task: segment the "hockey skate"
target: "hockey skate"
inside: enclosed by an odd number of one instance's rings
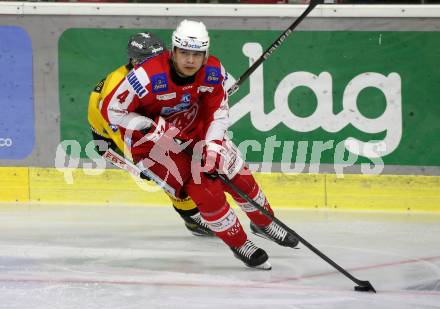
[[[211,231],[209,227],[202,219],[199,212],[198,212],[194,215],[191,216],[183,215],[180,216],[184,219],[186,228],[194,235],[197,236],[206,236],[210,237],[215,236],[215,232]]]
[[[269,270],[272,268],[270,263],[268,261],[268,255],[263,249],[259,248],[253,244],[250,240],[246,240],[246,242],[241,246],[237,248],[231,247],[235,257],[241,260],[247,267],[265,270]]]
[[[298,244],[298,240],[294,236],[290,234],[282,227],[275,222],[273,220],[268,226],[263,228],[258,226],[252,222],[250,224],[251,231],[256,235],[269,240],[273,241],[282,246],[295,248]]]

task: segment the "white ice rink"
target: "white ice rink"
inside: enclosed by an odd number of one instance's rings
[[[184,227],[182,221],[171,207],[148,207],[26,206],[0,206],[0,308],[40,309],[73,308],[99,309],[104,308],[180,308],[222,308],[298,308],[371,309],[440,308],[440,215],[329,212],[319,211],[277,210],[279,218],[357,278],[370,281],[377,290],[377,294],[353,291],[354,284],[302,245],[297,250],[282,247],[250,234],[253,240],[268,252],[273,268],[270,272],[246,268],[220,240],[192,236]],[[248,220],[238,211],[239,217],[248,232]]]

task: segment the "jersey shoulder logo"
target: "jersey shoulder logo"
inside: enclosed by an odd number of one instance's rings
[[[168,91],[168,81],[166,73],[158,73],[160,74],[156,74],[151,77],[152,85],[152,91],[153,93],[157,93],[161,92]]]
[[[214,85],[215,84],[219,84],[220,82],[221,76],[221,72],[219,67],[207,66],[205,69],[205,83]]]

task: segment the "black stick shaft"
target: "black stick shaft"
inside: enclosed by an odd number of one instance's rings
[[[228,95],[234,94],[238,89],[241,84],[257,69],[260,64],[270,57],[273,52],[282,44],[293,31],[307,16],[318,4],[322,2],[322,0],[311,0],[310,3],[304,12],[285,30],[259,58],[246,70],[228,91]]]

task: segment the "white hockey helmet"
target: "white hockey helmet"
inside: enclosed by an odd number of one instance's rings
[[[203,22],[199,22],[185,19],[186,20],[181,21],[172,35],[172,51],[176,47],[183,49],[197,51],[202,51],[206,53],[206,57],[208,56],[209,42],[209,37],[208,32]]]

